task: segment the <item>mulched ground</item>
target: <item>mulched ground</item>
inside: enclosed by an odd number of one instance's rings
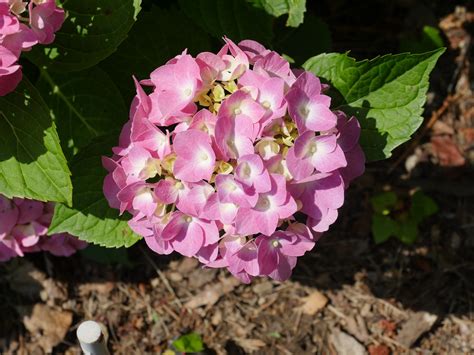
[[[412,145],[406,144],[388,161],[369,165],[366,173],[349,191],[338,221],[321,240],[315,250],[301,259],[290,281],[279,283],[264,279],[257,280],[250,285],[242,285],[224,271],[201,269],[194,260],[153,255],[142,243],[129,250],[130,265],[101,265],[77,255],[67,259],[40,254],[0,265],[0,354],[81,353],[74,337],[77,326],[83,319],[95,319],[107,325],[109,348],[116,354],[160,353],[170,348],[172,340],[193,331],[201,334],[208,354],[364,354],[379,355],[404,353],[465,354],[474,353],[474,204],[474,97],[472,93],[472,33],[474,14],[462,6],[453,11],[433,14],[444,34],[449,51],[442,59],[434,76],[426,111],[426,126],[416,136]],[[411,247],[394,240],[378,246],[373,243],[370,230],[371,217],[370,196],[389,189],[403,197],[420,187],[438,202],[440,211],[421,226],[420,240]],[[347,29],[333,35],[341,40],[334,45],[353,49],[356,55],[363,52],[356,37],[347,45],[344,34]],[[388,27],[388,34],[398,30],[398,23]]]

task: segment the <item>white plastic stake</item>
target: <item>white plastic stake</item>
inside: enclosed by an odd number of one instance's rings
[[[81,323],[76,332],[81,347],[85,355],[109,355],[103,333],[100,324],[94,321],[89,320]]]

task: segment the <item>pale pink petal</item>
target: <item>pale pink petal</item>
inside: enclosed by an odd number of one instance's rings
[[[175,238],[170,241],[170,243],[174,249],[176,251],[185,256],[190,257],[195,256],[204,245],[204,234],[202,229],[200,225],[196,223],[190,223],[186,229],[186,233],[180,234]]]
[[[214,151],[212,149],[209,136],[203,132],[196,130],[189,130],[187,131],[178,133],[175,137],[173,143],[174,150],[177,155],[173,170],[176,177],[184,181],[191,182],[197,182],[204,179],[209,180],[214,169],[215,159],[216,159]]]

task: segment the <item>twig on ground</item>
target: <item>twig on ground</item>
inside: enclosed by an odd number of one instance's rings
[[[174,290],[171,286],[168,280],[164,274],[158,267],[156,264],[142,247],[140,245],[140,249],[143,254],[148,262],[150,263],[157,273],[165,286],[170,293],[175,299],[176,303],[181,307],[183,307],[183,305]]]

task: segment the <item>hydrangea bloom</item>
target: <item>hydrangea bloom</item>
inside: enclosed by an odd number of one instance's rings
[[[235,44],[226,37],[224,47],[216,54],[205,52],[194,58],[185,51],[151,73],[150,79],[135,83],[137,93],[131,105],[130,120],[124,127],[112,158],[103,157],[104,166],[109,172],[104,182],[104,192],[111,206],[132,215],[129,225],[137,233],[143,236],[151,249],[160,254],[167,254],[176,251],[186,256],[198,258],[206,267],[224,267],[245,283],[256,276],[267,275],[277,280],[284,280],[289,277],[298,257],[313,248],[318,238],[336,219],[344,200],[344,192],[351,180],[363,173],[365,158],[358,143],[360,128],[357,118],[330,110],[331,98],[324,94],[324,87],[316,76],[309,72],[291,70],[288,62],[279,55],[250,40]]]
[[[21,66],[17,63],[22,51],[28,51],[37,43],[44,44],[48,44],[52,43],[55,37],[55,32],[60,28],[64,21],[65,16],[64,11],[56,6],[55,0],[32,0],[28,1],[16,0],[0,0],[0,96],[5,95],[14,90],[22,78]]]
[[[37,201],[17,198],[9,199],[4,196],[0,195],[0,261],[5,261],[17,256],[22,256],[26,253],[44,250],[58,256],[71,256],[76,250],[85,248],[87,244],[80,240],[67,234],[61,234],[47,235],[48,229],[53,216],[54,206],[52,203],[45,203]]]

